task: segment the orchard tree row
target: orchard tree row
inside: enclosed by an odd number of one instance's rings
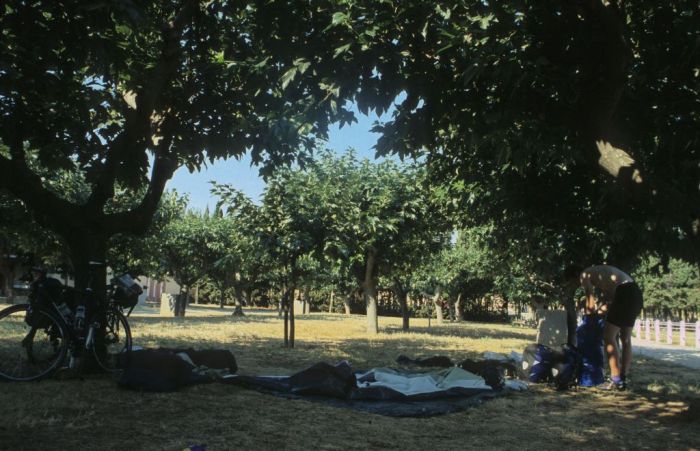
[[[700,177],[699,14],[697,1],[662,2],[643,0],[634,3],[612,0],[487,2],[476,0],[342,0],[249,2],[172,0],[144,4],[127,0],[103,2],[7,0],[0,10],[0,188],[30,213],[34,221],[63,242],[79,289],[87,285],[90,260],[107,260],[110,240],[122,235],[142,235],[150,229],[168,181],[179,166],[195,171],[208,161],[250,154],[266,177],[296,161],[303,164],[319,138],[326,138],[329,125],[354,122],[353,103],[362,113],[393,111],[391,119],[378,125],[377,154],[419,158],[426,166],[426,174],[462,229],[487,228],[498,249],[512,249],[511,266],[539,265],[540,245],[555,246],[558,258],[580,263],[606,261],[628,269],[643,252],[659,253],[663,268],[675,257],[697,265],[700,260]],[[272,234],[265,238],[276,242],[289,288],[296,284],[307,255],[332,259],[342,251],[340,244],[321,250],[301,235],[289,242]],[[366,272],[358,275],[371,311],[377,278],[389,273],[385,259],[398,249],[383,249],[384,243],[370,240],[350,264]],[[410,220],[411,207],[398,223],[370,225],[378,237]],[[79,193],[57,189],[56,177],[65,177],[88,189]],[[299,219],[291,211],[267,211],[290,227]],[[327,231],[338,243],[358,230]],[[571,313],[574,294],[563,299]]]
[[[188,211],[187,200],[170,191],[163,197],[148,233],[140,237],[118,234],[109,241],[107,259],[114,271],[159,278],[172,277],[182,288],[174,314],[184,316],[189,294],[196,288],[197,298],[223,306],[231,301],[236,307],[235,314],[243,314],[242,305],[276,305],[290,322],[288,339],[293,343],[293,302],[295,293],[315,309],[334,311],[333,303],[347,313],[367,313],[369,332],[378,332],[378,312],[403,316],[403,329],[408,330],[411,316],[431,315],[441,322],[446,312],[455,320],[462,320],[465,313],[476,319],[504,318],[507,305],[515,307],[563,303],[572,294],[562,280],[563,267],[569,262],[565,250],[565,236],[542,229],[525,230],[515,225],[497,232],[495,222],[463,227],[440,186],[432,184],[424,164],[403,165],[390,160],[378,163],[358,159],[351,150],[340,156],[327,150],[300,167],[279,169],[270,177],[259,205],[231,186],[214,184],[212,191],[220,200],[212,211]],[[645,288],[647,310],[664,315],[694,315],[700,305],[700,281],[696,267],[672,258],[665,265],[658,256],[640,253],[632,270]],[[19,204],[5,200],[4,240],[29,256],[41,256],[45,263],[64,268],[69,256],[60,239],[32,222]],[[61,180],[64,192],[85,193],[87,188],[66,177]],[[126,194],[120,202],[130,202]]]

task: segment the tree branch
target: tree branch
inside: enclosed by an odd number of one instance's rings
[[[80,222],[81,215],[79,206],[60,198],[44,187],[40,176],[29,169],[24,159],[8,159],[0,155],[0,188],[4,188],[27,206],[32,212],[36,220],[42,225],[59,233],[64,236]]]
[[[91,211],[102,211],[107,200],[114,196],[114,186],[118,168],[128,155],[138,154],[146,151],[150,142],[152,118],[161,101],[164,92],[176,73],[181,51],[180,42],[184,28],[191,20],[199,5],[198,0],[185,0],[179,12],[172,21],[164,25],[162,33],[162,49],[158,60],[145,87],[137,93],[135,99],[135,112],[130,108],[131,104],[125,99],[128,105],[125,111],[125,125],[124,130],[109,147],[105,163],[99,178],[87,203],[88,207]]]
[[[159,147],[153,164],[149,186],[146,193],[138,206],[129,211],[108,215],[105,219],[105,228],[109,235],[126,232],[127,233],[140,234],[145,233],[151,222],[154,213],[158,206],[168,180],[170,179],[177,168],[177,162],[170,157],[166,151],[170,146],[172,139],[169,135],[168,139],[164,139],[159,143]]]

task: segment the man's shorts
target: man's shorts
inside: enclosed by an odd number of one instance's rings
[[[618,327],[633,327],[636,319],[640,313],[643,307],[643,298],[642,293],[637,284],[632,282],[620,285],[616,288],[614,300],[609,307],[606,321]]]

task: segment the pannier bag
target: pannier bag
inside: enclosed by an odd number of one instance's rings
[[[531,344],[526,347],[523,354],[523,360],[520,373],[521,377],[533,383],[550,383],[560,390],[564,390],[577,385],[579,370],[581,359],[580,353],[575,347],[568,345],[563,345],[557,350],[541,344]]]
[[[559,360],[554,350],[547,346],[540,344],[531,344],[526,347],[523,354],[523,359],[521,369],[521,376],[531,382],[536,383],[548,382],[552,379],[551,370],[555,362]]]
[[[114,284],[115,288],[113,296],[119,305],[125,308],[133,308],[138,302],[138,298],[143,291],[140,285],[129,275],[125,274],[123,276],[113,279],[112,283]]]
[[[42,280],[35,282],[31,285],[31,290],[28,297],[29,303],[29,307],[26,312],[25,321],[30,326],[38,329],[47,327],[52,323],[48,316],[38,313],[34,310],[41,308],[52,310],[52,302],[60,303],[60,297],[63,287],[60,281],[51,277],[47,277]]]
[[[561,346],[561,352],[557,353],[558,357],[551,369],[552,378],[551,383],[555,386],[557,390],[565,390],[578,386],[581,363],[581,353],[576,347],[566,344]]]

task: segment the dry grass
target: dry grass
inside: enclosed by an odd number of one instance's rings
[[[216,384],[198,386],[167,394],[139,393],[118,389],[109,378],[94,376],[79,380],[0,385],[0,449],[181,449],[192,444],[207,444],[209,449],[356,449],[379,448],[427,449],[516,448],[520,449],[605,448],[632,449],[700,449],[698,404],[700,400],[700,379],[694,371],[642,358],[635,361],[634,389],[625,393],[603,393],[590,388],[561,393],[536,385],[529,391],[499,398],[465,412],[425,419],[389,418],[297,400],[288,400],[231,386]],[[468,323],[428,327],[426,320],[412,320],[412,333],[401,333],[399,319],[379,318],[383,332],[370,340],[365,336],[365,317],[318,314],[297,318],[297,348],[289,350],[281,348],[282,323],[273,312],[248,310],[245,318],[234,318],[214,308],[193,307],[185,320],[164,319],[144,313],[132,319],[136,343],[148,347],[165,346],[230,349],[236,356],[242,374],[288,374],[321,360],[332,362],[346,358],[357,368],[392,365],[399,353],[413,356],[447,355],[454,360],[477,356],[484,351],[508,352],[521,349],[535,337],[532,330],[500,325]]]

